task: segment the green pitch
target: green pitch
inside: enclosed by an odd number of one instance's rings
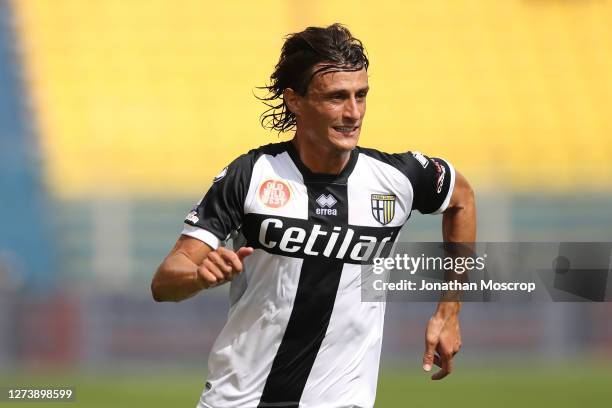
[[[427,375],[414,372],[410,373],[383,368],[379,381],[376,408],[413,407],[438,407],[447,406],[455,408],[536,406],[560,408],[565,407],[607,406],[612,398],[612,367],[586,365],[582,366],[532,369],[507,368],[501,365],[497,368],[471,369],[460,368],[443,382],[431,382]],[[194,407],[203,387],[202,373],[190,371],[186,373],[166,373],[162,370],[155,370],[146,374],[93,375],[89,374],[71,375],[39,375],[0,376],[0,387],[34,385],[74,387],[77,401],[66,403],[48,403],[0,402],[0,407],[14,407],[19,408],[34,407],[73,408]]]

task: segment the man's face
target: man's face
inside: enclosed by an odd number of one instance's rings
[[[356,71],[342,71],[317,74],[313,78],[304,97],[297,96],[297,134],[301,137],[308,138],[310,142],[334,152],[341,152],[350,151],[357,145],[366,108],[366,96],[368,92],[368,80],[366,68]]]

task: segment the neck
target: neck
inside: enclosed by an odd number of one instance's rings
[[[351,152],[334,150],[327,147],[310,143],[306,138],[298,138],[296,135],[291,141],[297,151],[301,161],[312,173],[333,174],[338,174],[342,171],[349,161]]]

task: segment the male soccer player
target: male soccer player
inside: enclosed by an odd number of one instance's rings
[[[152,283],[153,298],[158,301],[179,301],[231,280],[229,317],[210,353],[208,382],[197,407],[373,407],[382,339],[385,303],[360,301],[360,272],[364,249],[369,244],[393,242],[414,209],[422,213],[443,213],[442,230],[445,241],[473,242],[475,238],[475,210],[473,193],[466,180],[446,161],[416,153],[389,154],[357,146],[366,108],[368,60],[361,43],[344,27],[336,23],[326,28],[312,27],[287,37],[269,87],[268,110],[263,116],[274,130],[296,130],[292,141],[259,147],[237,158],[215,178],[203,200],[187,215],[182,235],[158,269]],[[458,317],[459,302],[441,302],[427,326],[423,370],[429,371],[434,363],[442,368],[431,377],[440,380],[452,371],[452,358],[461,345]],[[222,245],[231,233],[242,245],[235,253]]]

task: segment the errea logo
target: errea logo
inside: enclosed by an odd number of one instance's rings
[[[322,194],[316,199],[316,203],[320,206],[315,211],[317,215],[332,215],[337,216],[337,209],[331,208],[337,204],[337,200],[335,198],[332,194]]]
[[[316,202],[322,207],[332,208],[337,202],[333,195],[329,194],[328,195],[322,194],[317,198]]]

